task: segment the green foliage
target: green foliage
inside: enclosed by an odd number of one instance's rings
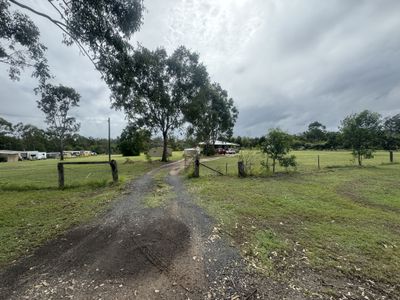
[[[32,20],[28,16],[17,11],[11,12],[9,1],[0,0],[0,62],[9,66],[9,77],[13,80],[19,80],[22,69],[29,67],[33,67],[34,69],[32,76],[39,78],[43,84],[50,76],[47,63],[45,56],[46,47],[40,43],[39,38],[40,35],[39,30]]]
[[[399,114],[394,115],[394,116],[386,118],[383,125],[382,139],[382,143],[383,149],[391,151],[396,150],[400,147],[400,114]]]
[[[123,156],[139,156],[141,152],[146,152],[149,148],[149,143],[151,135],[150,131],[143,129],[139,129],[135,124],[129,124],[123,131],[120,138],[119,137],[119,142],[118,146]]]
[[[342,121],[341,126],[341,130],[345,144],[352,148],[354,156],[358,158],[358,163],[360,167],[362,164],[362,156],[374,150],[379,142],[379,138],[381,130],[381,122],[380,115],[376,113],[366,110],[358,114],[353,114],[347,117]]]
[[[275,129],[271,129],[268,133],[264,145],[263,150],[272,160],[272,168],[274,174],[275,172],[275,168],[276,160],[282,160],[284,156],[288,153],[292,147],[293,139],[291,135],[277,128]]]
[[[317,121],[316,121],[309,124],[308,129],[304,134],[305,139],[309,142],[314,142],[312,143],[324,141],[326,140],[326,128],[324,125]]]
[[[38,102],[38,107],[42,110],[46,117],[46,122],[48,125],[48,133],[59,141],[61,160],[63,160],[64,140],[69,136],[79,130],[80,124],[76,122],[75,118],[68,115],[71,108],[79,106],[80,95],[72,88],[61,85],[57,86],[47,84],[40,89],[41,98]]]
[[[219,84],[215,83],[211,84],[208,84],[203,87],[197,96],[191,99],[184,108],[184,113],[186,121],[190,123],[190,127],[188,129],[189,134],[193,134],[198,141],[210,142],[212,144],[219,138],[230,138],[232,135],[234,125],[238,116],[238,111],[233,102],[233,99],[228,97],[227,91],[223,90]]]
[[[175,129],[182,125],[184,121],[182,110],[184,106],[190,99],[197,95],[200,89],[208,81],[208,75],[205,68],[199,61],[199,56],[183,47],[177,49],[168,57],[166,50],[162,48],[152,51],[145,48],[141,47],[132,55],[131,60],[134,64],[134,69],[127,69],[126,61],[114,61],[120,68],[125,70],[130,80],[121,88],[120,82],[114,78],[108,78],[108,83],[112,86],[113,98],[113,107],[124,109],[129,119],[140,126],[144,126],[151,130],[162,134],[164,151],[162,161],[167,161],[167,154],[168,134]]]
[[[207,156],[212,156],[216,154],[216,151],[214,146],[210,144],[206,144],[203,149],[202,153]]]
[[[284,157],[280,158],[279,160],[279,164],[287,170],[290,167],[296,168],[297,164],[296,160],[296,156],[294,155],[290,155],[292,156]]]
[[[104,0],[94,1],[78,0],[64,1],[60,0],[50,1],[49,8],[61,18],[55,19],[47,8],[43,9],[36,7],[32,8],[30,3],[21,3],[15,0],[0,0],[0,38],[6,40],[9,45],[9,49],[0,46],[0,61],[11,65],[10,74],[11,78],[17,78],[23,68],[30,65],[34,62],[35,71],[33,75],[40,78],[40,86],[44,85],[46,80],[50,77],[44,53],[45,47],[39,43],[39,30],[30,18],[18,11],[11,13],[9,2],[13,3],[14,7],[25,10],[52,23],[64,35],[63,43],[69,46],[75,44],[83,54],[87,56],[97,69],[102,73],[103,77],[112,77],[121,82],[123,77],[122,72],[111,63],[114,59],[126,61],[130,51],[129,39],[133,33],[139,30],[142,23],[143,1],[139,0]],[[18,51],[20,46],[26,51]]]
[[[0,136],[4,135],[9,134],[12,132],[12,124],[6,120],[0,117]]]

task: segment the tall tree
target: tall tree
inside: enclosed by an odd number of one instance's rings
[[[274,174],[275,172],[276,161],[283,161],[286,154],[291,150],[292,146],[293,139],[291,135],[285,132],[278,128],[274,129],[270,129],[268,133],[265,140],[263,147],[263,151],[272,159],[272,169]],[[294,160],[294,156],[290,159]]]
[[[57,86],[46,84],[46,86],[41,89],[41,98],[38,102],[38,106],[44,113],[46,117],[46,121],[50,135],[54,137],[58,141],[61,160],[64,160],[63,150],[64,152],[64,140],[69,136],[79,130],[80,124],[76,122],[75,118],[68,115],[71,108],[79,106],[80,95],[72,88],[61,85]]]
[[[357,114],[353,114],[346,117],[341,123],[341,127],[340,127],[342,134],[344,143],[348,146],[352,148],[354,157],[357,157],[359,167],[362,166],[362,157],[368,153],[373,152],[378,143],[379,137],[381,130],[381,118],[379,114],[368,110],[365,110]]]
[[[209,144],[213,145],[218,138],[232,138],[233,128],[238,115],[238,111],[234,104],[233,99],[228,97],[227,91],[223,90],[219,84],[213,83],[205,86],[196,97],[192,99],[185,107],[184,111],[186,119],[191,125],[188,128],[190,132],[194,134],[198,140],[203,141]]]
[[[12,127],[13,127],[11,123],[4,119],[0,117],[0,135],[4,135],[9,134],[12,132]]]
[[[200,63],[198,54],[191,52],[184,47],[177,48],[169,57],[165,49],[161,48],[154,51],[141,47],[134,54],[131,61],[115,61],[115,68],[121,70],[120,74],[125,74],[123,80],[111,76],[106,79],[111,86],[113,107],[120,109],[124,109],[129,120],[152,131],[161,133],[163,140],[163,150],[162,161],[167,161],[167,154],[168,134],[182,125],[184,121],[182,110],[189,100],[195,97],[208,80],[208,75],[204,66]],[[122,80],[124,84],[120,85]]]
[[[309,124],[308,129],[304,134],[304,138],[305,137],[307,141],[312,142],[321,142],[325,140],[326,140],[326,128],[324,125],[317,121],[316,121]]]

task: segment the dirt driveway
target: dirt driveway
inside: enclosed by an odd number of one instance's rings
[[[302,295],[267,278],[258,275],[249,268],[227,238],[220,233],[216,224],[202,209],[195,205],[187,193],[181,179],[177,174],[182,163],[167,165],[168,172],[163,178],[164,182],[172,187],[173,196],[165,205],[155,208],[149,208],[144,205],[143,198],[153,190],[155,182],[154,177],[163,169],[158,169],[147,174],[131,183],[127,190],[108,212],[90,224],[78,227],[38,249],[34,254],[19,261],[0,273],[0,299],[190,299],[303,299]]]

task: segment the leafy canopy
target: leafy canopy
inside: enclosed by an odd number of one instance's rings
[[[358,157],[358,161],[359,165],[362,165],[362,155],[365,155],[373,151],[379,142],[379,138],[381,130],[381,117],[378,113],[372,112],[368,110],[365,110],[357,114],[353,114],[346,117],[341,123],[341,127],[340,127],[345,145],[353,149],[353,154]]]
[[[399,114],[394,115],[394,116],[386,118],[383,125],[383,148],[386,150],[392,150],[390,151],[397,150],[400,146],[400,114]]]
[[[40,43],[39,38],[40,35],[39,30],[32,20],[27,15],[17,11],[10,11],[10,5],[8,1],[4,0],[0,0],[0,62],[9,66],[9,77],[13,80],[19,80],[21,72],[25,67],[33,67],[34,71],[31,75],[39,79],[43,82],[50,77],[47,62],[45,55],[46,47]]]
[[[194,135],[198,141],[202,141],[213,144],[218,138],[230,138],[232,135],[234,125],[238,116],[238,111],[234,104],[233,99],[228,97],[228,93],[217,83],[205,85],[196,97],[192,98],[184,108],[185,119],[191,124],[188,129],[188,133]]]
[[[270,129],[267,135],[263,146],[263,150],[272,160],[273,172],[275,172],[276,159],[285,167],[293,166],[294,168],[296,165],[295,160],[295,156],[292,156],[286,159],[285,155],[290,152],[293,142],[293,137],[289,134],[285,132],[278,128]]]
[[[63,147],[64,139],[79,130],[80,124],[76,122],[75,118],[68,115],[71,108],[79,106],[80,95],[72,88],[61,85],[57,86],[46,84],[46,86],[41,89],[41,98],[38,102],[38,108],[42,110],[46,117],[46,122],[48,125],[48,130],[49,134],[58,140],[60,144],[61,159],[63,159]]]
[[[139,156],[141,152],[148,150],[150,138],[151,138],[151,133],[147,130],[143,129],[139,129],[135,124],[128,124],[122,132],[120,137],[118,146],[123,156]]]
[[[118,56],[122,59],[128,55],[130,48],[129,39],[134,32],[138,31],[142,23],[144,6],[142,0],[48,0],[49,8],[53,10],[57,17],[45,10],[41,10],[32,3],[13,0],[0,0],[0,62],[10,64],[10,77],[16,79],[25,66],[35,66],[34,76],[42,78],[41,85],[49,76],[47,62],[44,56],[45,47],[39,41],[39,31],[30,17],[20,12],[21,9],[49,21],[63,33],[63,43],[69,46],[74,44],[80,49],[81,53],[88,57],[95,67],[104,75],[116,71],[107,64],[109,56]],[[118,76],[118,73],[110,76]]]
[[[180,127],[184,123],[183,107],[193,98],[197,95],[200,90],[208,81],[208,75],[205,67],[200,63],[198,54],[193,53],[184,47],[177,48],[169,57],[165,49],[161,48],[153,51],[140,47],[128,62],[116,60],[114,64],[115,68],[122,70],[119,74],[124,74],[124,78],[107,77],[107,81],[111,87],[112,93],[112,103],[114,108],[123,109],[126,113],[129,120],[134,123],[147,128],[152,131],[162,133],[164,150],[162,161],[167,160],[167,145],[168,133]]]

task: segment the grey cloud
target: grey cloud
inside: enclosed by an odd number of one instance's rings
[[[400,113],[400,1],[394,0],[375,1],[371,0],[356,1],[340,0],[327,1],[313,0],[251,0],[231,1],[199,0],[145,0],[147,11],[142,29],[132,40],[133,44],[140,43],[147,47],[165,46],[169,52],[182,44],[191,49],[199,52],[210,73],[212,80],[219,82],[234,99],[240,111],[234,134],[247,135],[264,135],[270,127],[279,127],[294,133],[304,131],[310,122],[317,120],[325,124],[330,130],[335,130],[346,115],[366,109],[377,111],[384,115]],[[75,87],[82,95],[81,107],[73,112],[82,123],[82,134],[105,137],[104,122],[110,115],[113,121],[113,134],[118,135],[125,123],[123,113],[110,110],[109,90],[89,61],[80,54],[76,47],[67,47],[61,44],[62,35],[44,19],[36,18],[41,29],[43,42],[48,46],[48,58],[58,82]],[[20,117],[21,121],[35,122],[44,126],[40,112],[36,108],[35,97],[32,91],[35,83],[27,74],[19,83],[10,82],[0,68],[0,102],[8,114],[29,115],[29,119]],[[35,5],[46,5],[37,0]]]

